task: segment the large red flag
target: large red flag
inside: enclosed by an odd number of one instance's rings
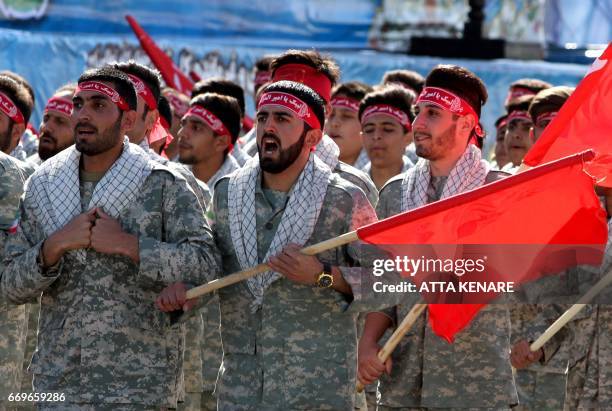
[[[594,62],[589,71],[563,106],[554,120],[547,126],[542,135],[526,155],[523,161],[527,166],[535,166],[592,148],[596,153],[596,159],[587,167],[588,171],[598,179],[607,177],[598,184],[612,188],[612,139],[610,135],[612,128],[612,111],[610,107],[612,102],[612,44],[611,42],[601,56]]]
[[[366,243],[375,244],[388,251],[395,257],[400,256],[449,258],[456,262],[466,257],[484,256],[486,269],[482,272],[473,272],[458,277],[456,268],[443,277],[457,283],[481,281],[524,283],[578,264],[600,264],[607,238],[606,215],[594,191],[594,179],[583,170],[584,163],[593,158],[593,151],[587,151],[546,164],[468,192],[457,195],[386,219],[358,230],[358,237]],[[430,293],[423,295],[421,284],[441,276],[439,272],[414,271],[413,281],[429,305],[430,323],[435,333],[449,341],[453,340],[454,335],[466,326],[482,306],[499,294],[494,290],[481,292],[473,295],[445,293]],[[440,301],[454,304],[435,304]]]
[[[143,29],[132,16],[126,15],[125,17],[138,39],[142,47],[149,57],[155,66],[160,72],[167,85],[185,94],[189,95],[193,86],[193,82],[177,67],[169,56],[155,44],[153,40]]]

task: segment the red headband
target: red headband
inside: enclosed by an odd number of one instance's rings
[[[147,106],[151,111],[157,109],[157,102],[150,88],[138,77],[129,73],[128,75],[138,95],[143,98]]]
[[[178,97],[171,93],[167,93],[166,97],[172,107],[175,114],[182,118],[188,110],[189,109],[189,105],[183,101]]]
[[[551,112],[545,113],[542,114],[537,117],[535,122],[536,124],[540,122],[545,120],[549,120],[549,121],[553,119],[557,116],[558,112],[556,110],[555,112]]]
[[[272,77],[270,72],[268,71],[260,71],[255,75],[255,79],[254,81],[255,85],[259,85],[264,84],[270,81]]]
[[[406,113],[401,110],[389,105],[380,104],[378,105],[373,105],[366,108],[363,113],[361,123],[365,124],[368,118],[374,115],[385,115],[391,117],[400,123],[407,131],[411,131],[412,127],[409,117]]]
[[[359,110],[360,101],[352,98],[344,97],[336,97],[332,98],[331,103],[332,107],[336,107],[348,109],[352,111],[358,112]]]
[[[533,121],[532,120],[527,111],[523,110],[514,110],[508,115],[507,119],[508,123],[512,121],[513,120],[523,120],[527,121],[531,123]]]
[[[48,101],[43,113],[47,113],[49,111],[53,111],[57,112],[62,115],[69,117],[71,116],[73,108],[73,103],[69,100],[57,97],[51,97]]]
[[[511,101],[522,96],[529,95],[535,95],[538,93],[534,91],[523,87],[511,87],[508,92],[505,102],[505,104],[507,104]]]
[[[78,84],[75,95],[81,91],[95,91],[101,94],[105,95],[110,98],[112,102],[116,104],[120,110],[126,111],[130,110],[128,104],[120,95],[117,91],[110,86],[100,82],[96,81],[86,81]]]
[[[319,120],[312,109],[303,101],[297,97],[287,93],[273,91],[271,92],[267,92],[262,95],[259,101],[258,110],[265,106],[274,105],[281,106],[288,109],[297,115],[301,119],[314,129],[321,129],[321,125]]]
[[[326,103],[330,101],[332,84],[330,79],[324,74],[319,72],[314,68],[304,64],[288,64],[282,66],[275,70],[272,80],[275,82],[283,80],[288,80],[304,84],[314,90]]]
[[[23,114],[8,96],[1,92],[0,93],[0,110],[8,116],[13,121],[18,124],[25,123],[25,120]]]
[[[416,104],[423,102],[430,103],[459,116],[473,115],[475,117],[476,125],[474,129],[477,136],[481,137],[485,136],[479,124],[479,117],[472,106],[465,100],[453,93],[444,89],[436,87],[425,87],[417,99]]]
[[[196,104],[195,104],[190,107],[185,116],[193,115],[203,120],[216,134],[223,135],[232,135],[229,131],[218,117],[211,112],[204,108]]]

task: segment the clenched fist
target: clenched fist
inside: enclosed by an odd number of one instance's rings
[[[94,208],[86,213],[80,214],[75,217],[62,228],[50,235],[44,243],[42,248],[44,264],[47,268],[57,263],[64,254],[71,250],[88,248],[91,243],[91,229],[96,217]]]

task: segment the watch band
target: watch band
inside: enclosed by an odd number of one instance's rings
[[[332,269],[331,264],[324,262],[323,263],[323,273],[331,275],[332,273]]]

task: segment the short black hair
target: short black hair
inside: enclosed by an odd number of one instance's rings
[[[517,87],[524,88],[536,92],[552,87],[552,84],[547,82],[543,80],[532,78],[523,78],[510,83],[509,89]]]
[[[415,71],[409,70],[392,70],[386,72],[383,77],[382,82],[383,85],[392,84],[398,84],[406,87],[414,91],[417,95],[421,93],[425,82],[425,78],[420,74]]]
[[[272,83],[265,87],[262,93],[271,92],[281,92],[289,94],[299,98],[304,102],[312,109],[320,124],[322,130],[325,122],[325,102],[316,92],[304,84],[291,81],[284,80]]]
[[[558,86],[542,90],[535,95],[532,100],[528,109],[530,115],[534,123],[541,114],[558,111],[568,99],[574,90],[574,88],[566,86]]]
[[[54,93],[55,94],[57,94],[61,92],[71,92],[73,95],[76,90],[77,86],[77,84],[75,83],[67,83],[58,88]]]
[[[469,70],[463,67],[454,65],[438,65],[427,75],[424,87],[438,87],[449,91],[457,95],[468,102],[479,118],[481,114],[481,108],[486,102],[488,98],[488,94],[485,86],[481,79],[475,74]]]
[[[31,101],[30,96],[27,90],[24,86],[8,76],[0,75],[0,92],[4,93],[15,105],[19,110],[24,118],[25,123],[27,124],[30,118],[32,111]],[[9,118],[9,123],[12,128],[13,120]]]
[[[513,112],[514,111],[528,111],[530,105],[534,97],[533,95],[526,95],[519,97],[516,99],[514,99],[512,103],[508,105],[507,113],[509,114]]]
[[[244,116],[245,112],[245,100],[243,88],[235,82],[219,77],[214,77],[206,79],[197,82],[192,90],[191,97],[192,99],[201,94],[210,93],[214,93],[232,97],[236,99],[239,105],[241,116]]]
[[[110,65],[106,65],[99,68],[90,69],[84,72],[78,79],[78,84],[88,81],[98,81],[111,83],[113,87],[126,102],[130,110],[137,111],[137,95],[134,87],[128,76],[122,71]]]
[[[0,75],[9,77],[14,80],[19,84],[26,88],[32,102],[31,107],[32,111],[35,104],[36,97],[35,99],[35,93],[33,88],[29,82],[22,76],[12,71],[8,70],[0,71]]]
[[[206,93],[195,96],[191,101],[190,106],[196,105],[204,108],[219,118],[223,124],[228,130],[231,136],[232,144],[234,144],[239,136],[242,125],[241,122],[241,111],[237,99],[231,96],[214,93]]]
[[[158,101],[161,94],[161,77],[158,71],[142,64],[138,63],[133,60],[129,60],[126,62],[122,62],[114,63],[113,66],[124,73],[134,75],[143,81],[151,91],[155,100]]]
[[[507,119],[508,115],[509,114],[504,114],[497,118],[494,124],[495,128],[497,129],[502,122]]]
[[[339,84],[333,89],[332,94],[332,98],[340,95],[360,101],[364,98],[365,95],[373,91],[373,88],[369,85],[362,82],[356,81],[352,81]]]
[[[321,54],[317,51],[313,50],[302,50],[290,49],[274,59],[269,67],[273,75],[276,70],[284,65],[293,64],[303,64],[311,67],[323,74],[330,80],[332,87],[339,82],[340,75],[340,71],[339,67],[335,61],[331,56]]]
[[[256,73],[257,72],[266,71],[270,71],[270,66],[272,62],[276,57],[275,55],[265,55],[258,59],[257,59],[254,65]]]
[[[163,95],[159,97],[158,104],[158,109],[160,117],[164,119],[170,127],[172,124],[173,116],[173,112],[171,107],[167,99]]]
[[[416,96],[414,92],[398,85],[390,84],[368,94],[363,98],[359,107],[359,120],[361,121],[364,111],[369,107],[374,105],[383,104],[388,105],[400,110],[406,114],[411,122],[414,120],[414,114],[412,109]],[[409,131],[405,129],[404,132]]]

